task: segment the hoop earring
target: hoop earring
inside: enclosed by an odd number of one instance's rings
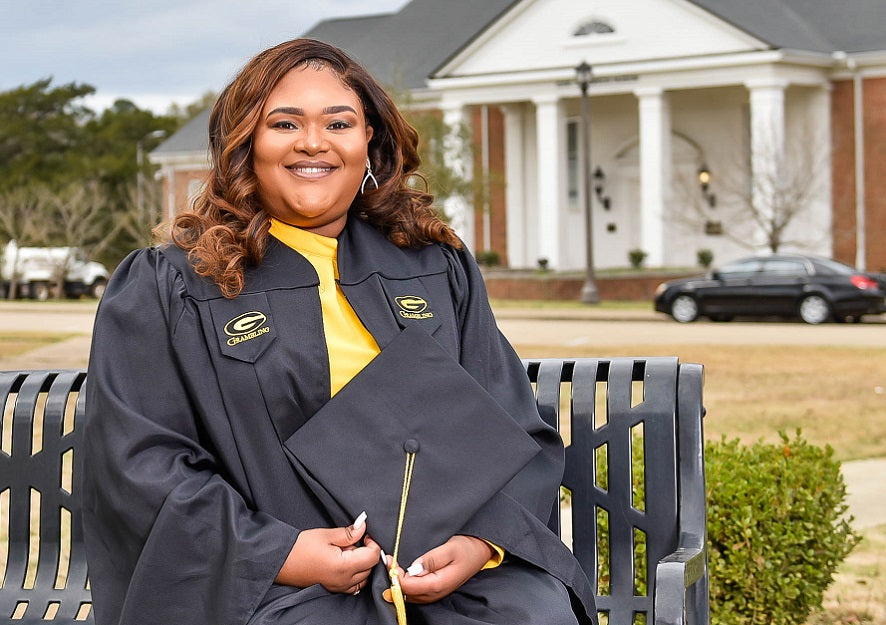
[[[373,174],[371,168],[371,162],[368,156],[367,158],[366,165],[366,173],[363,180],[360,188],[361,194],[364,193],[365,187],[368,181],[371,180],[376,189],[378,189],[379,185],[377,180]]]

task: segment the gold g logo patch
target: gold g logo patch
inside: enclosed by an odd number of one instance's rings
[[[406,312],[417,313],[423,312],[427,307],[427,303],[423,298],[416,296],[403,296],[395,298],[395,300],[400,308]]]
[[[394,299],[400,309],[398,312],[401,317],[412,319],[422,319],[431,318],[434,316],[433,312],[427,311],[428,303],[422,298],[418,296],[401,296]]]
[[[230,320],[225,326],[224,330],[227,335],[232,336],[237,336],[246,334],[263,326],[266,321],[266,316],[262,313],[257,311],[253,311],[242,314]]]
[[[267,318],[264,313],[257,311],[251,311],[240,315],[230,320],[224,327],[224,333],[231,337],[226,343],[232,346],[268,333],[271,329],[266,324]]]

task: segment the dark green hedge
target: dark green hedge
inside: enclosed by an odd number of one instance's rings
[[[832,581],[834,571],[860,539],[849,526],[845,485],[831,447],[822,448],[807,443],[798,431],[792,439],[780,432],[781,444],[756,443],[747,447],[736,440],[709,441],[705,447],[710,567],[711,622],[715,625],[803,625],[813,610],[821,606],[824,592]],[[608,517],[602,513],[598,516],[599,558],[599,591],[606,595],[609,583]],[[635,588],[638,596],[646,593],[645,545],[641,534],[635,548]],[[642,455],[634,458],[633,483],[635,495],[641,501],[644,496]],[[608,487],[606,452],[596,454],[597,482],[602,489]]]
[[[832,581],[834,572],[859,540],[849,525],[845,484],[830,447],[821,448],[807,443],[798,431],[793,439],[781,432],[781,444],[756,443],[749,447],[735,440],[706,444],[706,466],[711,579],[711,622],[733,625],[800,625],[822,604],[823,594]]]

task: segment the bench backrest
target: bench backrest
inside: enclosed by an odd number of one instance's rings
[[[572,549],[596,589],[600,622],[623,625],[638,623],[678,623],[703,624],[708,622],[708,584],[706,550],[706,521],[702,421],[702,366],[678,363],[676,358],[579,359],[524,360],[531,381],[535,384],[538,407],[545,421],[559,429],[567,445],[563,485],[569,492],[565,506],[554,511],[551,526],[554,531],[572,529]]]
[[[86,376],[82,371],[0,372],[0,415],[2,419],[2,446],[0,450],[0,565],[0,580],[0,621],[26,624],[51,622],[92,623],[91,598],[87,582],[87,569],[80,513],[79,487],[81,464],[78,452],[82,429],[74,427],[85,409],[85,394],[79,394]],[[5,533],[8,547],[4,558],[2,546]]]
[[[560,430],[567,444],[564,486],[570,494],[552,515],[551,526],[570,545],[597,590],[597,602],[602,624],[684,623],[704,625],[708,619],[701,387],[701,366],[681,364],[674,358],[581,359],[524,360],[543,419]],[[83,371],[0,372],[0,619],[21,623],[93,623],[78,498],[81,464],[77,451],[82,428],[76,427],[84,412],[86,395],[80,393],[86,376]]]

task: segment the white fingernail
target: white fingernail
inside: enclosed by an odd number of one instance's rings
[[[380,557],[381,561],[384,566],[387,566],[386,557],[386,555],[383,550],[380,550]]]
[[[367,515],[365,511],[362,511],[358,516],[353,522],[352,526],[355,530],[359,530],[363,525],[366,521]]]
[[[424,572],[424,569],[421,561],[416,561],[411,566],[407,568],[406,573],[413,576],[418,575]]]

